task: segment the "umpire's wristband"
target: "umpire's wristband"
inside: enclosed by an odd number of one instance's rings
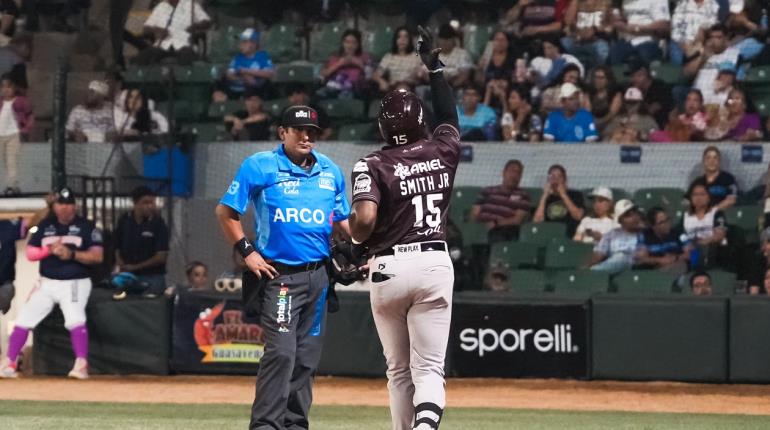
[[[234,249],[237,250],[244,259],[252,253],[255,252],[255,248],[249,241],[246,237],[243,237],[234,244]]]

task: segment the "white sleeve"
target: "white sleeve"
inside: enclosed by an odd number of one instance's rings
[[[170,12],[169,9],[170,5],[165,2],[161,2],[154,8],[150,15],[145,22],[144,26],[150,27],[165,28],[168,21]]]
[[[195,20],[194,23],[199,23],[207,21],[210,21],[210,18],[203,7],[201,7],[198,3],[193,0],[190,1],[193,1],[194,12],[194,16]]]
[[[671,16],[668,1],[663,1],[658,0],[651,2],[652,12],[652,18],[653,22],[662,21],[671,21]]]

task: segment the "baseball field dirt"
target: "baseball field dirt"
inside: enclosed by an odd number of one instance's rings
[[[449,408],[456,407],[565,410],[580,411],[612,411],[770,415],[770,386],[750,385],[692,384],[660,382],[573,381],[569,380],[450,379],[447,384]],[[75,381],[62,378],[43,377],[21,378],[14,380],[0,380],[0,400],[34,400],[171,403],[219,403],[248,404],[253,400],[254,382],[253,377],[235,376],[179,376],[163,377],[141,376],[97,376],[85,381]],[[314,405],[387,406],[387,397],[385,379],[363,379],[328,377],[316,378]]]

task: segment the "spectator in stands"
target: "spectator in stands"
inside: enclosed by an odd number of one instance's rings
[[[610,64],[619,65],[624,63],[632,57],[638,58],[643,62],[648,64],[653,61],[662,58],[662,52],[660,48],[660,40],[670,33],[670,15],[668,1],[654,0],[623,0],[620,12],[612,17],[612,26],[618,34],[618,39],[611,47],[609,57]]]
[[[690,279],[690,286],[692,294],[696,296],[708,296],[712,295],[712,288],[711,277],[707,272],[703,271],[697,271]]]
[[[6,46],[10,41],[15,31],[15,24],[16,20],[20,15],[20,11],[17,3],[13,0],[0,0],[0,46]]]
[[[203,8],[194,0],[163,0],[156,5],[145,22],[143,30],[144,36],[151,40],[152,44],[138,53],[133,60],[134,64],[145,65],[155,64],[166,58],[173,58],[180,64],[191,64],[197,57],[194,47],[197,40],[205,38],[206,32],[211,27],[211,20]]]
[[[386,53],[383,57],[374,73],[373,78],[379,88],[380,92],[384,93],[393,89],[393,85],[398,82],[406,82],[412,84],[416,83],[418,71],[422,64],[415,52],[412,32],[405,26],[401,26],[395,31],[390,52]]]
[[[721,153],[717,147],[713,146],[709,146],[703,151],[702,162],[703,170],[704,174],[693,181],[693,184],[702,183],[706,185],[711,204],[718,210],[725,210],[736,204],[738,193],[738,186],[734,176],[728,172],[721,170]]]
[[[143,91],[139,89],[131,89],[127,91],[122,106],[116,106],[114,110],[114,124],[117,134],[123,139],[129,139],[150,134],[161,134],[168,133],[169,129],[169,125],[167,120],[163,114],[151,108],[149,101]]]
[[[449,24],[445,24],[441,26],[437,35],[437,45],[441,48],[440,59],[444,64],[443,72],[448,81],[453,88],[458,88],[462,87],[470,82],[473,69],[473,65],[471,57],[467,50],[457,46],[457,41],[458,35],[454,28]],[[427,68],[420,67],[419,77],[422,82],[427,82]]]
[[[28,136],[34,124],[34,116],[28,99],[24,96],[19,94],[16,84],[9,76],[4,76],[0,81],[0,158],[4,159],[6,183],[5,195],[17,195],[21,193],[18,180],[18,164],[22,139]]]
[[[360,31],[353,29],[348,29],[343,32],[341,39],[341,45],[338,52],[331,56],[321,72],[321,78],[326,83],[320,94],[324,97],[333,97],[350,98],[356,96],[363,96],[367,89],[368,81],[372,77],[373,67],[373,61],[370,55],[362,50],[361,35]]]
[[[510,85],[509,81],[501,79],[492,80],[487,83],[482,103],[494,109],[496,114],[502,112],[504,104]]]
[[[710,140],[722,140],[746,142],[761,140],[763,136],[760,116],[752,110],[748,112],[748,102],[745,92],[736,88],[731,90],[723,108],[717,113],[717,117],[713,119],[706,131],[706,138]]]
[[[98,80],[89,82],[87,98],[84,105],[78,105],[73,108],[68,117],[66,127],[69,138],[77,142],[105,142],[112,138],[115,131],[112,106],[107,99],[109,92],[109,88],[106,82]]]
[[[509,82],[514,72],[516,64],[516,60],[512,55],[509,37],[503,30],[496,30],[491,37],[491,51],[480,57],[477,67],[477,83],[487,86],[492,82]]]
[[[751,0],[747,1],[731,1],[728,8],[729,15],[725,21],[720,15],[720,22],[725,22],[729,33],[733,34],[732,45],[739,49],[741,59],[746,62],[755,60],[757,56],[764,52],[766,53],[765,44],[761,42],[768,36],[768,29],[763,27],[761,23],[763,12],[763,8],[766,12],[768,6],[767,2],[763,0]],[[724,0],[717,0],[721,3],[728,3]]]
[[[648,226],[641,237],[636,255],[636,264],[642,269],[655,269],[678,274],[682,274],[687,271],[690,248],[682,240],[682,235],[672,227],[671,219],[667,212],[661,207],[654,207],[647,211],[647,222]]]
[[[187,266],[185,271],[186,275],[187,283],[183,288],[183,290],[198,291],[210,289],[208,273],[208,266],[200,261],[192,261]]]
[[[132,191],[133,209],[119,218],[114,236],[116,272],[128,272],[136,275],[139,281],[148,285],[146,292],[151,295],[159,295],[163,293],[166,287],[165,273],[169,250],[169,233],[167,225],[160,215],[156,205],[157,194],[146,186],[139,186]]]
[[[479,89],[471,84],[467,84],[463,90],[462,103],[457,106],[457,110],[461,135],[463,140],[478,141],[491,141],[496,140],[496,134],[497,116],[492,108],[484,104],[480,103],[481,97]]]
[[[704,48],[698,55],[693,57],[684,67],[683,74],[689,78],[695,77],[695,79],[693,87],[700,90],[706,99],[710,99],[712,94],[718,90],[717,85],[717,79],[720,69],[729,66],[737,69],[740,52],[737,48],[728,46],[728,36],[726,28],[721,24],[716,24],[707,31],[708,36]]]
[[[543,129],[542,120],[537,114],[533,113],[528,94],[525,89],[519,86],[515,86],[509,90],[507,98],[503,104],[503,114],[500,121],[503,140],[509,142],[540,142]]]
[[[701,268],[716,262],[720,255],[720,248],[726,240],[727,232],[727,220],[722,211],[712,204],[708,191],[708,186],[705,182],[696,180],[690,186],[686,195],[689,201],[689,208],[683,216],[681,228],[688,240],[693,246],[694,258],[691,253],[691,262],[695,261],[691,269]]]
[[[764,230],[760,235],[760,247],[751,260],[752,264],[748,265],[748,292],[752,295],[756,295],[761,293],[770,294],[770,227]]]
[[[602,65],[593,69],[587,93],[597,129],[602,132],[608,123],[620,112],[623,101],[623,93],[616,83],[614,75],[611,68],[607,66]]]
[[[0,76],[9,75],[16,83],[19,88],[24,89],[28,88],[26,68],[26,63],[31,59],[33,43],[32,35],[28,34],[18,34],[12,39],[8,45],[4,47],[0,47]]]
[[[561,89],[564,84],[569,83],[575,85],[578,89],[582,88],[582,84],[580,70],[575,64],[567,64],[562,70],[560,77],[540,94],[539,110],[541,115],[545,117],[552,112],[558,110],[562,107]],[[590,100],[581,90],[579,97],[580,106],[585,109],[591,111]],[[532,91],[536,94],[536,89]]]
[[[269,95],[270,83],[275,74],[275,70],[271,59],[268,53],[260,48],[260,32],[248,27],[239,35],[239,53],[230,62],[225,77],[228,82],[228,97],[235,99],[241,98],[247,90],[258,91],[262,97]]]
[[[489,242],[515,240],[518,236],[519,226],[527,220],[531,207],[530,198],[527,192],[519,186],[524,170],[523,164],[519,160],[513,159],[506,163],[502,173],[502,184],[483,188],[476,202],[472,207],[470,213],[470,220],[476,222],[485,224],[489,229]]]
[[[718,22],[719,3],[715,0],[678,0],[672,16],[671,42],[669,46],[669,56],[672,63],[679,65],[685,64],[684,59],[693,55],[703,48],[703,44],[705,40],[705,31]]]
[[[260,96],[255,89],[248,90],[244,99],[244,109],[225,116],[224,121],[230,133],[235,141],[263,141],[270,140],[272,120],[269,114],[263,110],[263,102]]]
[[[310,93],[307,87],[300,83],[291,83],[286,86],[286,93],[288,96],[289,106],[295,106],[297,105],[308,106],[316,110],[318,117],[319,126],[322,130],[317,140],[328,140],[333,132],[328,114],[326,112],[321,106],[311,102]]]
[[[580,98],[581,92],[579,88],[571,83],[566,83],[561,86],[561,91],[560,95],[562,100],[563,109],[552,112],[549,114],[545,124],[543,136],[545,141],[554,141],[560,143],[579,143],[596,141],[598,137],[592,114],[588,111],[580,107]]]
[[[548,171],[548,177],[540,200],[533,217],[533,222],[538,223],[546,221],[549,222],[560,222],[566,224],[566,236],[570,238],[574,237],[578,224],[585,214],[583,195],[579,191],[568,189],[566,169],[562,165],[555,164],[550,167]]]
[[[569,3],[564,18],[567,36],[561,39],[562,44],[567,52],[575,56],[590,69],[596,66],[605,64],[609,55],[609,40],[612,32],[611,19],[612,0],[574,0]]]
[[[710,108],[713,107],[717,109],[725,105],[730,92],[735,88],[736,78],[736,70],[732,64],[721,65],[712,91],[708,92],[704,94],[704,105]]]
[[[612,190],[604,186],[600,186],[593,189],[589,196],[593,201],[592,214],[583,218],[580,222],[573,237],[573,240],[589,244],[597,244],[605,234],[620,226],[613,217],[612,213],[614,202],[614,196]]]
[[[707,127],[707,119],[703,104],[703,97],[701,92],[696,89],[691,89],[687,94],[684,105],[684,111],[675,110],[670,113],[668,122],[664,130],[652,133],[651,136],[651,141],[658,142],[683,142],[702,141]]]
[[[612,119],[603,132],[603,140],[614,143],[627,144],[645,142],[649,140],[650,134],[658,129],[657,122],[649,115],[644,111],[643,97],[642,92],[638,89],[634,87],[629,87],[626,91],[624,97],[624,103],[621,113]]]
[[[526,0],[520,1],[506,12],[501,21],[507,32],[511,33],[514,38],[515,58],[523,57],[525,52],[532,58],[537,47],[533,47],[535,40],[550,37],[558,37],[562,31],[563,25],[564,13],[569,2],[565,0]]]
[[[615,217],[620,226],[603,235],[601,239],[594,249],[590,265],[591,270],[607,272],[615,274],[632,268],[634,261],[640,234],[643,228],[642,218],[636,206],[629,199],[624,199],[617,202],[614,209]]]
[[[539,88],[544,88],[552,85],[558,81],[562,74],[568,64],[576,66],[578,70],[578,80],[584,75],[584,67],[577,58],[569,54],[564,54],[559,38],[545,39],[541,42],[541,51],[538,56],[531,60],[529,68],[529,74]]]
[[[630,63],[628,71],[630,78],[630,85],[636,87],[642,91],[646,112],[654,117],[660,128],[666,123],[669,115],[674,105],[670,86],[661,80],[653,77],[650,73],[648,64],[638,61],[634,61]]]

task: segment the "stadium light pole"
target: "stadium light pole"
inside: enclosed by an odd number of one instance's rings
[[[52,189],[57,189],[66,185],[65,145],[66,143],[66,118],[68,65],[66,60],[63,56],[59,56],[57,63],[56,70],[53,82],[53,132],[51,158],[52,156]]]

